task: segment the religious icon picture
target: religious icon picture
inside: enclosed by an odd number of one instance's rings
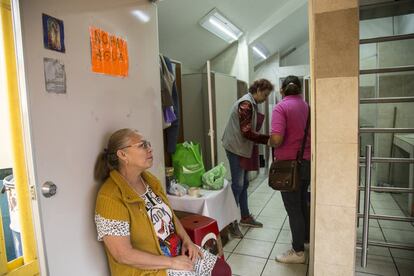
[[[64,53],[65,52],[64,37],[64,28],[63,21],[45,14],[42,14],[43,29],[43,33],[44,39],[43,38],[45,48],[57,51]]]
[[[45,83],[46,91],[50,93],[62,94],[66,94],[66,78],[65,65],[60,61],[56,59],[48,58],[44,58],[44,67]]]

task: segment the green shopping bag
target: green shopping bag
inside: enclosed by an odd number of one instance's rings
[[[197,143],[189,142],[185,142],[181,144],[177,144],[176,150],[172,157],[173,166],[175,176],[179,183],[187,185],[191,187],[200,187],[202,184],[202,176],[205,172],[201,151],[201,146]]]
[[[203,189],[214,190],[219,190],[223,188],[224,184],[224,178],[226,174],[227,171],[222,161],[220,164],[208,171],[202,176],[203,188]]]

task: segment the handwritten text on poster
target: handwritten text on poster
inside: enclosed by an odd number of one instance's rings
[[[103,73],[105,74],[124,77],[128,75],[128,55],[127,44],[125,40],[121,38],[114,35],[109,34],[102,30],[94,27],[90,27],[91,58],[92,62],[92,71],[98,73]]]

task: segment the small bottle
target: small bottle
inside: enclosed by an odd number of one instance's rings
[[[167,193],[169,193],[171,184],[175,182],[174,173],[174,168],[172,167],[167,167],[165,168],[166,182],[166,189]]]

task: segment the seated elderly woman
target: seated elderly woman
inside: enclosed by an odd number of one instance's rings
[[[151,144],[137,131],[130,129],[121,129],[112,134],[108,142],[107,148],[99,155],[95,168],[95,177],[104,182],[98,193],[96,202],[95,219],[98,235],[98,240],[104,242],[106,252],[112,276],[141,275],[151,276],[174,275],[231,275],[231,269],[223,260],[199,247],[192,242],[170,206],[168,200],[158,179],[147,171],[153,164],[153,158]]]

